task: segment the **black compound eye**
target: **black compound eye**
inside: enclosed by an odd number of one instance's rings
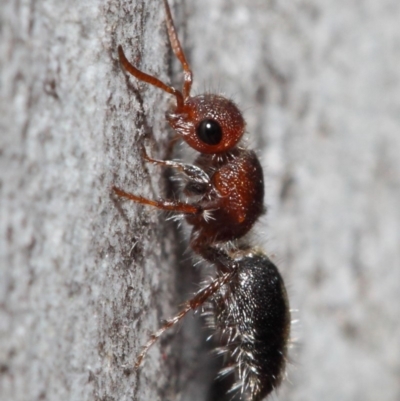
[[[205,120],[201,121],[196,130],[197,135],[201,141],[209,145],[216,145],[221,142],[222,138],[222,129],[220,125],[217,121],[210,119]]]

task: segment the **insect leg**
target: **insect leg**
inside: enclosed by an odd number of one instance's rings
[[[204,288],[197,292],[195,296],[184,304],[184,308],[174,317],[166,321],[164,325],[156,332],[152,334],[150,338],[138,356],[135,365],[135,369],[139,368],[145,356],[150,348],[160,337],[164,332],[177,323],[190,311],[196,309],[204,303],[208,298],[216,293],[231,277],[233,273],[225,273],[218,277],[208,285]]]
[[[202,209],[200,208],[186,203],[180,202],[161,200],[158,201],[152,200],[126,192],[114,186],[112,188],[117,195],[133,201],[135,202],[152,206],[162,210],[171,211],[187,214],[196,214],[201,213]]]
[[[199,167],[191,164],[179,162],[171,160],[162,160],[154,159],[147,155],[145,150],[143,156],[145,160],[151,163],[173,168],[179,171],[184,174],[192,181],[198,184],[205,185],[211,185],[211,180],[207,173]]]

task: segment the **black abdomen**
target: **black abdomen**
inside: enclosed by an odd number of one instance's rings
[[[252,252],[237,260],[237,268],[233,279],[221,289],[218,295],[214,297],[214,303],[216,310],[216,327],[222,331],[226,342],[225,346],[230,359],[228,363],[234,370],[237,382],[250,400],[255,401],[261,400],[277,387],[282,379],[284,372],[290,326],[290,315],[285,287],[282,279],[276,267],[264,254]]]

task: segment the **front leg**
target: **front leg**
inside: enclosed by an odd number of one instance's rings
[[[144,149],[143,157],[146,161],[163,166],[173,168],[182,173],[187,177],[189,181],[185,189],[188,193],[188,195],[192,194],[197,195],[203,194],[210,190],[211,186],[211,180],[208,174],[204,170],[199,167],[195,165],[175,161],[171,160],[160,160],[151,158]]]

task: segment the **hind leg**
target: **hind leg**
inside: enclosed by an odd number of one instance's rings
[[[197,292],[195,296],[184,304],[184,308],[174,317],[166,321],[162,327],[158,331],[151,335],[149,339],[138,356],[135,365],[135,369],[139,368],[143,360],[151,346],[159,339],[164,332],[177,323],[190,311],[196,309],[202,305],[213,295],[226,283],[227,283],[232,276],[232,273],[226,273],[217,278],[204,288]]]

